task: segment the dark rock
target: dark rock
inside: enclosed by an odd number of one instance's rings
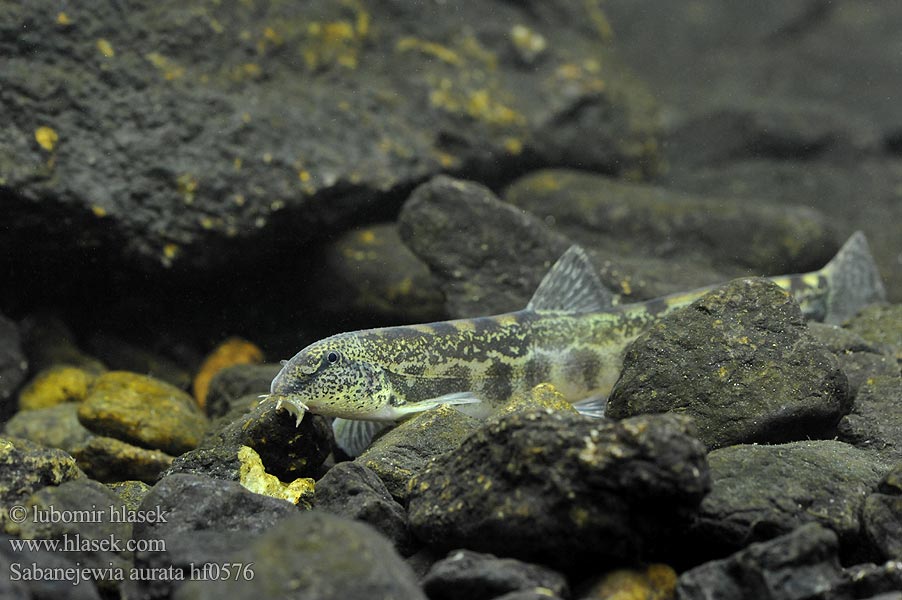
[[[528,591],[535,588],[543,588],[549,596],[569,597],[569,589],[566,577],[544,566],[522,562],[514,559],[501,559],[489,554],[484,554],[466,550],[454,550],[446,558],[435,563],[422,580],[423,589],[431,600],[491,600],[509,592],[520,591]]]
[[[767,542],[755,543],[725,559],[709,562],[683,573],[679,579],[676,597],[680,600],[704,599],[709,600],[794,600],[808,598],[841,598],[849,596],[833,596],[843,588],[843,575],[837,554],[838,546],[836,533],[816,524],[808,524]]]
[[[861,517],[866,535],[868,539],[884,560],[902,560],[902,496],[892,496],[884,494],[872,494],[865,500]]]
[[[552,231],[537,217],[500,201],[489,189],[477,183],[438,176],[414,190],[398,217],[401,237],[438,277],[446,299],[446,309],[451,317],[468,317],[507,312],[524,308],[547,271],[571,244],[565,237]]]
[[[422,261],[401,241],[396,223],[376,224],[349,230],[326,244],[311,276],[313,282],[309,297],[330,316],[340,318],[342,322],[358,322],[370,324],[374,322],[397,323],[429,322],[445,319],[444,298],[437,280]]]
[[[873,454],[838,441],[823,440],[791,443],[773,446],[741,445],[724,448],[709,453],[708,458],[712,480],[711,491],[701,504],[694,532],[704,546],[716,551],[735,551],[752,542],[768,539],[785,534],[802,525],[813,521],[830,528],[838,534],[843,546],[844,555],[853,556],[861,552],[864,545],[860,537],[860,511],[866,497],[874,490],[889,468]]]
[[[674,311],[646,330],[627,348],[622,373],[609,398],[606,415],[618,418],[644,413],[674,411],[694,417],[700,439],[711,449],[743,442],[776,442],[834,435],[836,422],[851,409],[847,381],[834,356],[810,335],[799,307],[790,295],[773,283],[762,279],[739,279],[714,290],[686,307]]]
[[[305,415],[299,427],[295,427],[295,418],[284,409],[276,410],[276,402],[259,403],[251,410],[244,413],[219,431],[210,433],[203,441],[200,447],[177,458],[169,470],[163,476],[175,473],[195,473],[232,481],[239,480],[240,461],[237,454],[243,445],[255,450],[260,457],[267,472],[284,481],[289,481],[314,474],[327,457],[331,449],[332,432],[328,420],[321,416]]]
[[[225,561],[252,564],[253,578],[248,581],[192,581],[182,586],[173,597],[177,600],[233,598],[257,600],[262,597],[295,597],[307,600],[342,600],[356,598],[396,598],[408,600],[427,600],[410,569],[397,554],[388,540],[366,525],[317,511],[294,515],[254,540],[245,543],[243,549],[223,557]]]
[[[823,344],[836,356],[840,366],[848,379],[850,396],[857,396],[859,388],[872,377],[898,375],[899,371],[898,365],[893,356],[883,353],[880,347],[866,340],[850,330],[828,324],[813,322],[809,322],[808,327],[813,337]]]
[[[297,512],[297,508],[289,502],[253,493],[238,484],[195,475],[177,474],[162,479],[149,491],[139,509],[148,513],[158,511],[166,519],[156,522],[136,523],[133,528],[133,540],[158,541],[164,548],[135,552],[135,567],[140,568],[174,568],[182,573],[185,579],[189,579],[191,566],[201,566],[207,562],[221,562],[226,555],[246,547],[252,539]],[[160,578],[129,581],[126,587],[137,597],[165,597],[177,582]]]
[[[45,446],[62,449],[71,454],[73,448],[95,436],[81,424],[77,417],[78,405],[74,403],[69,402],[41,409],[20,411],[9,420],[3,428],[7,435],[27,439]]]
[[[886,477],[881,482],[878,491],[885,494],[902,495],[902,463],[899,463],[887,473]]]
[[[848,321],[846,328],[879,347],[886,353],[896,358],[898,362],[902,365],[902,303],[886,306],[873,306],[865,308],[855,317]]]
[[[886,52],[902,19],[902,10],[893,2],[870,7],[855,4],[811,1],[724,5],[716,0],[703,0],[690,12],[675,3],[661,8],[655,0],[615,1],[603,7],[617,34],[617,55],[649,82],[666,115],[666,140],[662,149],[669,167],[663,179],[679,189],[796,206],[811,206],[830,214],[842,238],[859,228],[866,231],[894,302],[902,300],[902,263],[897,258],[900,251],[898,229],[902,211],[897,192],[902,175],[898,161],[901,112],[887,88],[900,65],[900,56]],[[835,42],[841,38],[859,41],[852,55]]]
[[[315,507],[320,510],[341,516],[365,522],[372,526],[394,542],[396,548],[403,555],[409,555],[413,547],[412,539],[407,525],[407,517],[404,508],[394,500],[379,477],[372,471],[358,462],[342,462],[329,469],[323,477],[316,483],[315,494]]]
[[[841,420],[838,427],[840,439],[863,448],[873,449],[897,460],[902,458],[902,376],[878,376],[870,378],[861,386],[851,413]]]
[[[674,189],[715,196],[730,195],[750,203],[767,202],[814,207],[829,215],[837,231],[838,239],[842,239],[857,230],[864,230],[875,260],[884,277],[888,298],[894,302],[902,302],[902,287],[898,283],[902,274],[902,264],[897,259],[899,251],[898,228],[894,226],[902,216],[902,208],[896,191],[902,180],[902,169],[897,158],[875,157],[857,158],[852,164],[830,160],[816,161],[782,161],[771,159],[755,159],[721,164],[685,174],[674,172],[666,184]],[[861,202],[850,202],[849,198],[867,198]]]
[[[839,248],[825,215],[809,208],[763,203],[749,203],[741,199],[692,195],[645,184],[629,183],[590,173],[561,170],[545,170],[533,173],[519,180],[505,191],[504,199],[548,222],[571,239],[594,246],[600,242],[619,255],[640,255],[655,258],[667,258],[671,263],[679,256],[708,258],[708,268],[717,267],[736,274],[738,267],[772,275],[813,270],[827,262]]]
[[[847,581],[847,586],[854,598],[859,599],[886,600],[900,600],[902,596],[902,561],[890,561],[881,565],[867,564],[857,565],[846,569],[844,574]]]
[[[211,417],[219,417],[227,414],[237,404],[246,410],[250,410],[253,406],[250,396],[256,397],[256,402],[260,400],[259,395],[269,393],[272,379],[276,376],[280,369],[280,365],[268,364],[259,365],[243,364],[224,368],[216,373],[211,380],[205,406],[207,415]]]
[[[31,549],[13,550],[10,543],[13,538],[0,534],[0,596],[6,600],[100,600],[101,597],[92,579],[82,579],[76,583],[73,570],[79,568],[69,555],[52,553],[48,551]],[[69,570],[74,575],[70,578],[58,577],[59,573],[67,573],[59,570]]]
[[[163,470],[170,467],[174,458],[162,451],[143,448],[113,438],[102,436],[93,436],[71,448],[71,452],[80,467],[91,477],[103,482],[113,482],[131,479],[135,479],[148,483],[155,482]]]
[[[539,9],[502,2],[467,2],[452,10],[393,4],[272,4],[253,11],[231,2],[194,9],[177,2],[130,10],[125,28],[113,0],[59,20],[43,18],[48,8],[31,2],[6,9],[0,43],[10,47],[0,85],[9,92],[3,104],[14,125],[0,148],[0,167],[9,219],[26,224],[4,236],[0,254],[11,264],[42,264],[35,248],[80,260],[86,247],[101,258],[121,258],[160,273],[170,266],[200,269],[233,267],[235,257],[257,265],[276,240],[289,240],[293,247],[366,211],[392,210],[398,192],[437,172],[464,169],[500,176],[536,159],[615,172],[654,169],[654,110],[644,91],[612,62],[596,60],[607,49],[602,35],[587,23],[589,9],[564,2],[547,3]],[[548,41],[543,58],[526,69],[517,55],[511,32],[512,23],[536,28]],[[146,40],[145,50],[133,47],[135,39]],[[588,131],[593,143],[580,143]],[[21,266],[13,272],[24,280]]]
[[[96,434],[115,438],[147,448],[161,450],[169,454],[177,455],[196,447],[207,425],[206,419],[191,396],[168,383],[134,373],[114,371],[104,374],[94,382],[86,399],[79,407],[78,416],[83,425]]]
[[[881,482],[878,492],[868,496],[863,505],[861,517],[864,533],[879,556],[884,560],[902,560],[902,463],[899,463]]]
[[[671,415],[642,416],[620,422],[591,419],[572,413],[537,410],[506,415],[492,420],[471,436],[456,450],[440,456],[410,481],[409,510],[410,526],[417,537],[436,548],[463,547],[538,562],[570,570],[598,564],[601,559],[617,563],[666,547],[694,512],[710,484],[702,445],[691,436],[688,419]]]
[[[22,349],[21,340],[18,328],[14,322],[0,314],[0,423],[4,422],[12,415],[16,408],[15,395],[24,381],[28,371],[28,362]]]
[[[45,447],[27,440],[9,437],[0,439],[0,505],[6,509],[15,504],[19,504],[35,492],[45,487],[84,477],[84,473],[77,467],[74,459],[63,451]],[[0,515],[0,525],[5,523],[7,517],[5,509]]]
[[[82,478],[55,486],[48,486],[34,493],[24,504],[27,509],[28,518],[21,523],[7,524],[7,533],[13,534],[22,539],[56,540],[73,546],[66,551],[80,566],[102,570],[107,568],[127,570],[131,567],[130,554],[126,549],[126,543],[131,538],[132,526],[124,517],[125,505],[115,493],[102,484],[86,478]],[[99,588],[108,592],[114,591],[118,586],[117,579],[100,577],[94,579]],[[68,511],[75,511],[89,518],[52,518],[53,511],[63,515]],[[105,548],[106,543],[117,547]],[[41,515],[40,519],[35,519],[35,515]]]
[[[449,406],[446,406],[414,415],[380,437],[363,453],[356,460],[377,474],[393,497],[404,504],[409,493],[408,484],[411,477],[425,468],[431,458],[459,447],[463,440],[481,425],[480,421]]]
[[[151,488],[149,485],[141,481],[130,480],[126,481],[121,481],[107,484],[107,487],[115,493],[129,510],[135,511],[139,509],[140,505]]]

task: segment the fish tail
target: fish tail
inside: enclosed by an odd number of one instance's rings
[[[886,295],[879,271],[870,251],[869,245],[863,232],[857,230],[845,243],[835,256],[821,271],[828,280],[828,290],[826,298],[825,323],[839,324],[845,321],[867,305],[886,300]]]

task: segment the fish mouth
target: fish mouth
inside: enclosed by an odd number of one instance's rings
[[[308,406],[296,395],[284,395],[271,393],[260,395],[261,403],[268,401],[277,401],[276,410],[278,410],[284,406],[288,412],[296,417],[296,427],[298,427],[302,421],[304,414],[309,411]]]

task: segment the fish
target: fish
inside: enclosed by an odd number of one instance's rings
[[[552,266],[523,310],[490,316],[360,330],[337,334],[311,344],[283,364],[264,400],[275,400],[295,416],[297,426],[306,412],[332,417],[337,445],[352,457],[360,454],[380,431],[416,413],[447,404],[475,417],[487,417],[513,397],[541,383],[550,383],[583,414],[603,417],[605,400],[619,376],[626,347],[653,323],[711,291],[715,285],[640,302],[622,304],[602,283],[583,248],[573,245]],[[768,278],[794,296],[807,318],[833,323],[841,323],[867,305],[885,300],[885,291],[864,234],[856,231],[822,270]]]

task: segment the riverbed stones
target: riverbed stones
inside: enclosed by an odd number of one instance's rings
[[[308,297],[330,317],[339,318],[344,322],[383,323],[410,323],[438,321],[446,318],[445,299],[436,276],[431,273],[427,265],[402,242],[395,222],[382,222],[353,228],[326,243],[316,260]]]
[[[839,438],[862,448],[872,449],[894,460],[902,460],[902,378],[897,374],[888,376],[884,375],[868,378],[860,388],[851,413],[843,417],[838,426]]]
[[[812,270],[823,265],[839,247],[825,214],[806,207],[747,202],[727,196],[714,197],[684,193],[644,183],[629,182],[583,171],[549,169],[536,171],[518,180],[504,192],[504,199],[548,222],[571,239],[591,245],[601,244],[610,251],[625,255],[639,255],[648,259],[666,257],[671,264],[677,256],[689,257],[706,270],[721,268],[724,272],[736,272],[736,268],[751,268],[760,273],[779,274]],[[640,271],[649,267],[638,266]]]
[[[636,558],[649,549],[663,547],[685,526],[708,489],[709,481],[703,446],[693,436],[688,419],[671,415],[646,415],[617,422],[597,420],[566,412],[536,410],[505,415],[486,424],[453,451],[435,458],[427,468],[410,480],[408,513],[412,530],[419,539],[436,548],[462,547],[573,570],[600,560],[620,562]]]
[[[175,474],[162,479],[146,494],[139,511],[164,515],[164,520],[134,524],[133,539],[148,542],[155,540],[166,548],[151,548],[135,554],[135,566],[141,568],[176,568],[189,578],[191,564],[197,566],[212,561],[221,563],[224,556],[247,546],[252,539],[298,511],[297,507],[286,501],[253,493],[236,482],[224,481],[202,476],[186,474]],[[135,594],[166,595],[180,582],[157,578],[128,582],[126,587]]]
[[[78,468],[74,459],[62,450],[48,448],[22,438],[0,437],[0,505],[7,509],[14,504],[20,503],[33,493],[49,485],[58,485],[64,482],[85,477],[84,473]],[[5,510],[0,515],[0,524],[4,523],[7,517]]]
[[[19,393],[19,410],[32,410],[52,407],[64,403],[79,403],[84,401],[88,395],[88,391],[98,374],[87,369],[69,365],[62,364],[49,367],[38,373]]]
[[[283,408],[277,409],[277,403],[272,401],[261,402],[255,397],[253,408],[245,412],[236,409],[238,416],[217,431],[211,431],[202,441],[199,447],[178,457],[164,475],[175,473],[194,473],[232,481],[239,481],[242,462],[239,457],[242,446],[250,447],[258,454],[266,471],[284,482],[290,482],[300,477],[308,477],[316,473],[331,451],[332,431],[325,417],[307,414],[297,427],[295,417]]]
[[[57,405],[39,409],[18,411],[4,426],[4,432],[8,435],[27,439],[48,447],[60,448],[71,454],[74,448],[81,443],[86,441],[94,435],[80,423],[77,416],[78,410],[78,404],[66,402]]]
[[[817,322],[808,322],[809,332],[836,356],[840,366],[847,377],[849,384],[849,393],[854,399],[863,384],[872,378],[878,376],[898,376],[899,366],[892,353],[887,353],[887,347],[867,340],[849,329]]]
[[[93,436],[73,446],[70,451],[80,467],[91,477],[102,482],[113,482],[134,479],[148,483],[154,483],[162,471],[170,467],[175,457],[159,450],[143,448],[111,437]]]
[[[28,362],[22,348],[20,332],[16,324],[5,316],[0,313],[0,423],[4,422],[15,411],[15,394],[27,376],[28,368]]]
[[[392,540],[398,552],[405,556],[410,554],[414,547],[413,541],[408,527],[406,511],[391,495],[382,481],[373,471],[356,461],[349,461],[336,464],[316,483],[315,494],[315,508],[327,512],[367,523]]]
[[[126,550],[126,543],[131,537],[132,525],[126,518],[125,504],[114,492],[99,482],[86,478],[82,478],[38,490],[24,502],[29,517],[22,522],[5,526],[8,532],[22,539],[41,540],[58,540],[61,545],[68,539],[71,549],[67,553],[83,566],[100,570],[108,568],[129,570],[131,553]],[[118,584],[112,579],[101,577],[95,579],[99,587],[107,591],[115,590]],[[54,513],[61,516],[53,519]]]
[[[180,389],[162,381],[130,372],[114,371],[103,375],[94,382],[85,401],[79,407],[78,418],[88,429],[97,434],[117,438],[142,447],[161,450],[172,455],[181,454],[197,446],[207,426],[207,421],[192,397]]]
[[[880,557],[885,560],[891,560],[902,561],[902,463],[898,463],[881,483],[877,493],[872,494],[865,500],[861,516],[864,532],[872,546]]]
[[[519,310],[524,308],[547,271],[572,243],[563,236],[548,228],[538,217],[501,201],[486,187],[478,183],[441,176],[437,176],[413,190],[399,217],[400,236],[437,276],[446,299],[445,304],[448,314],[454,318],[481,316]],[[497,244],[498,239],[510,240],[504,244]]]
[[[875,454],[836,440],[814,440],[776,445],[737,445],[710,452],[707,457],[712,480],[711,492],[702,501],[693,532],[709,550],[721,549],[734,552],[751,542],[766,540],[787,533],[806,523],[816,522],[835,531],[841,543],[844,556],[860,555],[866,546],[861,537],[861,508],[867,496],[874,491],[890,467]]]
[[[499,558],[493,555],[465,550],[453,550],[447,556],[434,564],[422,580],[422,587],[431,600],[491,600],[512,592],[521,591],[540,590],[548,596],[569,597],[569,584],[562,574],[543,566],[508,558]]]
[[[459,447],[463,440],[481,425],[480,421],[449,406],[443,406],[414,415],[375,440],[373,444],[355,460],[375,472],[395,499],[405,504],[409,493],[408,484],[412,476],[424,469],[431,458]]]
[[[845,580],[839,562],[837,536],[833,531],[812,522],[767,542],[755,543],[727,558],[706,563],[683,573],[679,579],[676,597],[682,600],[706,599],[757,600],[794,600],[805,598],[836,597],[831,594],[840,592]]]
[[[253,577],[237,581],[187,581],[173,597],[177,600],[216,599],[226,597],[242,600],[256,600],[262,597],[296,597],[312,600],[333,600],[357,598],[403,598],[407,600],[426,600],[426,596],[420,588],[410,567],[400,558],[389,540],[367,525],[319,511],[308,511],[285,519],[255,539],[246,542],[235,552],[221,556],[220,561],[250,565]]]
[[[281,367],[277,364],[265,364],[259,365],[245,364],[226,367],[216,373],[211,380],[205,408],[207,415],[212,418],[226,415],[236,404],[244,409],[249,410],[259,402],[259,396],[269,393],[271,380],[278,374]]]
[[[10,45],[0,86],[9,91],[2,104],[13,125],[0,146],[0,166],[9,218],[30,225],[11,230],[0,242],[0,256],[13,265],[55,251],[56,266],[70,254],[73,265],[82,254],[70,250],[90,245],[99,260],[135,265],[162,277],[171,266],[196,272],[244,265],[262,265],[276,242],[283,251],[353,221],[363,211],[392,211],[400,193],[436,173],[463,168],[496,176],[521,168],[524,156],[615,172],[655,170],[655,106],[639,83],[611,61],[597,59],[608,50],[605,33],[592,24],[595,7],[556,1],[535,9],[505,2],[464,2],[453,9],[373,3],[266,4],[252,10],[242,3],[200,4],[188,9],[176,1],[130,10],[124,27],[114,0],[47,18],[46,7],[30,3],[11,5],[4,15],[0,42]],[[548,41],[541,58],[525,69],[509,31],[514,24],[531,28]],[[25,282],[25,269],[10,270]],[[590,130],[593,143],[580,143]]]
[[[835,357],[810,335],[799,307],[789,294],[766,279],[738,279],[716,289],[686,307],[674,311],[640,335],[626,350],[622,373],[609,398],[606,415],[617,418],[639,414],[674,411],[694,418],[700,438],[710,449],[746,442],[776,442],[834,435],[838,420],[851,409],[847,380]]]

